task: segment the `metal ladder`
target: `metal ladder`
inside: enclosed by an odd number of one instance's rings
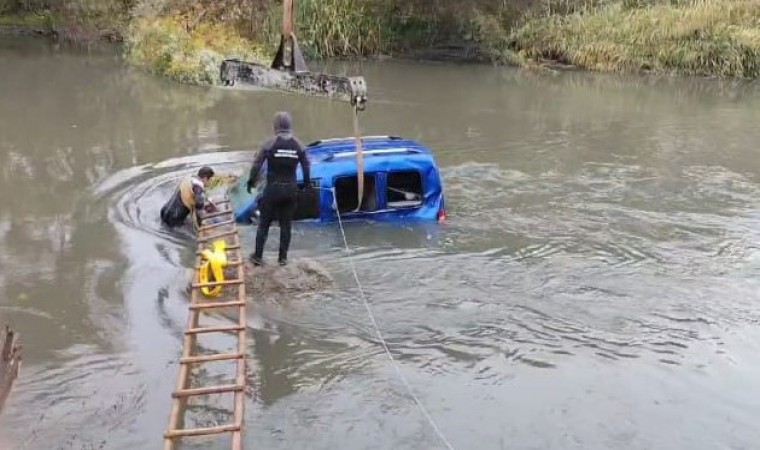
[[[245,376],[246,330],[244,264],[241,254],[239,233],[235,223],[229,199],[215,203],[219,211],[205,216],[198,230],[197,239],[196,266],[194,271],[188,317],[184,338],[176,389],[172,394],[173,399],[168,429],[165,433],[164,450],[174,450],[179,439],[185,437],[232,433],[232,450],[242,450],[242,442],[246,380]],[[233,421],[228,424],[203,428],[184,428],[185,411],[189,397],[226,393],[234,393]],[[233,279],[217,282],[199,283],[199,272],[202,262],[201,252],[210,244],[219,239],[225,239],[227,244],[226,250],[228,258],[227,269],[236,269],[237,276]],[[232,361],[236,363],[235,380],[234,384],[199,387],[189,387],[192,366],[219,361]],[[235,352],[198,355],[193,353],[199,334],[232,333],[237,337],[237,348]],[[238,325],[216,326],[199,326],[200,313],[217,311],[223,308],[232,308],[238,311]],[[201,288],[223,286],[224,291],[228,287],[237,293],[223,292],[221,299],[208,299],[202,295]],[[236,300],[229,300],[228,295],[232,296]],[[220,222],[212,223],[211,218]]]

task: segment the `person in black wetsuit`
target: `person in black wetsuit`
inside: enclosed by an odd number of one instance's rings
[[[258,207],[260,214],[256,238],[255,252],[250,255],[251,262],[255,265],[261,265],[263,261],[263,252],[272,220],[278,219],[280,228],[279,265],[287,265],[287,256],[291,239],[291,225],[296,206],[298,188],[296,176],[296,170],[299,163],[301,164],[305,189],[311,189],[310,163],[302,145],[292,132],[292,119],[288,112],[278,112],[274,119],[274,128],[275,136],[263,143],[251,167],[247,187],[248,194],[256,184],[263,163],[267,161],[267,174],[266,185]]]
[[[188,177],[182,180],[173,195],[161,209],[160,214],[161,221],[168,227],[173,228],[182,225],[190,214],[193,212],[196,223],[200,223],[200,212],[203,208],[208,212],[213,212],[214,206],[206,201],[205,187],[214,175],[214,171],[209,167],[202,167],[197,174],[197,176]]]

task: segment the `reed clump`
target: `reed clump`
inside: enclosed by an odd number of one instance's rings
[[[391,30],[387,27],[387,6],[381,1],[347,0],[298,0],[296,14],[297,35],[302,47],[313,57],[360,56],[381,53],[387,51],[393,38]],[[270,43],[278,41],[282,14],[281,5],[271,9],[269,17]]]
[[[657,2],[617,2],[604,5],[588,11],[561,16],[547,16],[530,20],[512,34],[512,47],[526,58],[555,60],[587,69],[601,71],[630,71],[673,72],[691,75],[711,76],[760,77],[760,3],[756,0],[694,0],[661,4]]]

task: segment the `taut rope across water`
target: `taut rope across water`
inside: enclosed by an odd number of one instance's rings
[[[348,254],[348,258],[352,273],[364,305],[373,327],[384,350],[400,379],[407,389],[410,395],[442,442],[450,450],[455,449],[415,393],[410,383],[401,370],[399,365],[392,354],[376,320],[358,276],[358,273],[351,257],[351,252],[338,206],[336,193],[334,187],[330,189],[321,188],[331,192],[333,199],[333,204],[336,214],[345,249]],[[356,144],[358,199],[356,211],[361,209],[363,197],[364,179],[363,148],[359,124],[358,113],[364,109],[364,104],[358,99],[352,99],[352,117]]]
[[[454,450],[454,448],[416,394],[408,380],[401,370],[400,366],[393,356],[376,320],[361,283],[355,265],[351,256],[351,252],[340,213],[338,209],[337,198],[334,188],[328,190],[333,194],[333,206],[336,212],[337,218],[345,249],[348,254],[348,259],[351,270],[362,300],[371,322],[385,353],[392,364],[401,381],[407,389],[410,395],[442,442],[449,450]]]

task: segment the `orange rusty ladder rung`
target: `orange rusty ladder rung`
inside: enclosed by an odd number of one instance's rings
[[[244,260],[240,253],[241,248],[238,230],[233,219],[203,226],[198,229],[196,261],[191,293],[187,326],[184,333],[182,354],[180,358],[179,371],[176,388],[172,394],[172,405],[168,429],[164,434],[164,450],[174,450],[177,443],[176,439],[184,437],[232,433],[231,449],[242,450],[242,444],[246,381],[245,373],[246,357],[246,333]],[[230,424],[200,428],[183,428],[186,403],[190,397],[225,393],[234,393],[233,422]],[[231,261],[226,266],[237,268],[237,278],[220,282],[198,283],[198,275],[202,261],[201,254],[205,243],[232,236],[233,245],[227,246]],[[192,367],[216,361],[233,361],[236,368],[235,380],[233,384],[190,388],[189,380]],[[192,354],[199,335],[204,334],[233,332],[237,339],[237,349],[228,353],[215,353],[202,355]],[[200,314],[211,310],[231,307],[238,308],[238,319],[236,325],[206,326],[199,325]],[[237,301],[214,301],[201,297],[201,287],[229,286],[237,291]],[[231,230],[209,236],[210,230],[232,224]],[[231,210],[214,212],[205,218],[234,214]],[[229,199],[215,204],[229,204]]]
[[[176,430],[170,431],[163,434],[168,438],[190,436],[199,436],[224,433],[227,432],[238,431],[242,428],[242,424],[229,424],[225,425],[203,428],[199,428]]]
[[[232,225],[236,223],[235,220],[228,220],[230,221],[225,221],[213,223],[208,225],[201,226],[199,229],[199,232],[204,232],[214,228],[217,228],[223,226]]]
[[[232,201],[228,198],[225,199],[212,202],[216,206],[229,204]],[[231,208],[227,210],[224,211],[227,211],[232,212]]]
[[[197,289],[207,287],[225,286],[232,285],[240,285],[244,283],[244,280],[240,279],[235,279],[231,280],[216,281],[204,283],[193,283],[192,286],[193,289]]]
[[[234,331],[241,331],[246,328],[236,325],[232,326],[226,326],[204,327],[193,328],[185,330],[185,334],[195,334],[212,333]]]
[[[193,364],[217,361],[235,360],[237,359],[244,358],[245,355],[240,353],[218,353],[220,354],[215,354],[192,356],[180,359],[180,364]]]
[[[240,244],[234,244],[236,245],[227,246],[225,250],[228,251],[235,251],[235,250],[239,251],[241,247]],[[200,256],[202,254],[202,250],[198,250],[196,253],[197,256]]]
[[[230,236],[237,235],[238,231],[236,227],[235,229],[207,237],[198,240],[198,242],[204,243],[218,239]]]
[[[216,394],[240,391],[244,390],[245,385],[231,384],[229,385],[221,385],[199,388],[184,389],[173,392],[172,397],[183,397]]]
[[[244,301],[230,301],[228,302],[208,302],[192,304],[188,307],[193,311],[198,310],[211,309],[215,309],[233,307],[239,307],[244,306]]]
[[[219,211],[212,213],[204,215],[201,220],[204,221],[213,218],[219,217],[225,215],[232,215],[235,213],[231,210],[227,210],[223,211]]]

